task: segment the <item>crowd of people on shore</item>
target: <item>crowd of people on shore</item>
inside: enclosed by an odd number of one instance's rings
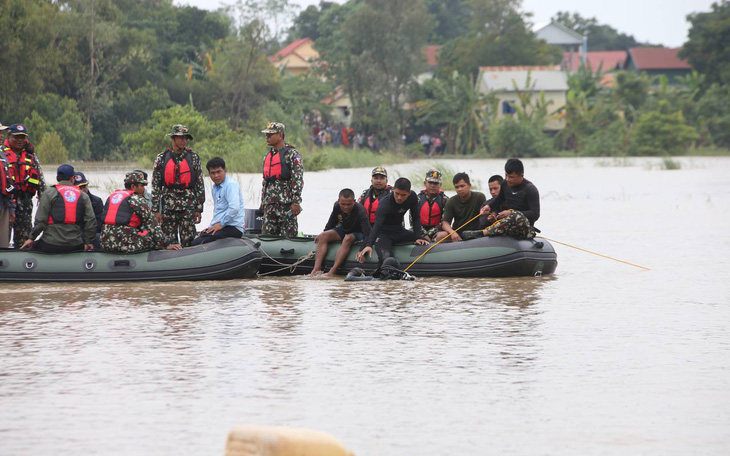
[[[5,127],[0,124],[0,131],[8,133],[0,148],[0,247],[8,248],[12,231],[14,247],[52,253],[94,250],[117,253],[133,253],[163,249],[176,250],[229,237],[240,238],[245,232],[244,202],[238,182],[227,177],[225,159],[216,156],[205,164],[212,183],[213,217],[208,227],[197,233],[206,198],[201,159],[187,144],[193,139],[188,127],[175,124],[168,135],[172,144],[157,155],[153,166],[151,192],[147,192],[148,174],[141,170],[127,172],[122,186],[111,194],[105,203],[89,191],[87,177],[69,164],[58,166],[55,185],[47,185],[35,150],[23,125],[15,124]],[[408,178],[400,177],[390,186],[386,167],[376,166],[370,173],[370,186],[356,199],[353,189],[345,188],[340,191],[323,231],[315,237],[316,251],[313,275],[321,275],[329,244],[340,243],[333,265],[326,274],[334,275],[345,260],[353,245],[360,244],[356,259],[361,262],[375,250],[380,266],[392,253],[392,245],[405,242],[426,245],[432,242],[458,242],[484,236],[505,235],[528,239],[536,236],[534,224],[541,214],[538,189],[524,177],[524,168],[520,159],[508,159],[504,167],[505,177],[495,175],[489,178],[489,199],[482,192],[472,191],[470,175],[461,171],[452,177],[456,195],[449,197],[441,190],[443,174],[435,168],[426,172],[421,191],[416,192]],[[262,132],[269,147],[262,164],[263,177],[260,210],[264,213],[260,233],[291,238],[298,235],[297,217],[301,213],[304,170],[301,156],[293,146],[285,142],[285,125],[272,121]],[[31,220],[34,198],[39,201],[33,224]],[[405,213],[410,217],[411,230],[405,228]]]
[[[377,133],[371,133],[367,134],[341,124],[334,126],[321,123],[315,123],[311,128],[310,139],[314,144],[321,147],[326,146],[342,147],[356,149],[368,149],[374,151],[380,150],[380,141]],[[417,141],[422,147],[424,155],[431,156],[444,154],[446,145],[439,132],[423,133],[419,136],[404,134],[401,138],[404,144],[411,144]]]

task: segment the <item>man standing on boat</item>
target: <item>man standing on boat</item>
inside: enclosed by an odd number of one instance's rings
[[[124,189],[113,192],[107,199],[102,216],[103,224],[101,239],[101,247],[103,251],[115,253],[136,253],[153,250],[160,250],[166,247],[166,238],[155,217],[149,208],[144,197],[145,187],[148,183],[142,172],[133,171],[126,174],[124,181]],[[177,250],[182,248],[181,244],[173,243],[166,248],[170,250]]]
[[[508,160],[505,165],[505,179],[506,185],[502,185],[499,194],[488,204],[481,208],[481,214],[488,214],[492,211],[492,207],[503,209],[496,215],[497,221],[481,232],[486,236],[494,236],[505,235],[523,239],[530,239],[535,237],[535,231],[534,224],[540,215],[540,202],[538,189],[531,182],[524,178],[524,164],[518,159],[513,158]]]
[[[388,183],[388,177],[387,170],[382,166],[378,166],[373,169],[371,173],[371,186],[363,192],[357,202],[364,206],[368,214],[368,219],[371,226],[375,223],[376,212],[379,204],[379,199],[388,194],[392,191],[392,187]]]
[[[20,248],[37,250],[48,253],[62,253],[86,250],[93,250],[92,240],[96,232],[96,222],[90,198],[73,183],[74,169],[71,165],[65,164],[60,166],[57,171],[57,178],[58,184],[47,189],[42,193],[37,211],[35,215],[35,223],[27,239]],[[34,240],[43,232],[41,239]]]
[[[0,248],[8,248],[10,237],[10,224],[15,221],[15,211],[16,207],[13,194],[14,188],[10,174],[7,156],[3,147],[0,147]],[[0,132],[4,131],[8,128],[0,123]],[[0,133],[0,140],[2,140],[2,134]]]
[[[15,189],[15,220],[12,224],[14,245],[18,249],[29,236],[33,221],[32,215],[33,207],[33,197],[38,195],[38,199],[46,189],[46,185],[41,167],[33,146],[28,139],[28,132],[25,126],[15,123],[7,129],[8,137],[3,143],[2,147],[6,154],[8,161],[9,174]]]
[[[208,228],[204,229],[197,238],[193,240],[192,245],[197,245],[225,238],[241,238],[244,232],[245,217],[244,206],[244,200],[241,194],[240,187],[236,181],[227,177],[225,161],[219,157],[215,157],[207,162],[206,167],[213,183],[212,192],[214,207],[213,217]]]
[[[421,223],[418,211],[418,196],[411,188],[411,182],[406,178],[402,177],[396,180],[392,192],[382,197],[376,215],[375,223],[361,250],[356,257],[359,262],[364,262],[366,256],[371,254],[374,246],[379,258],[378,267],[380,267],[385,259],[392,256],[392,247],[394,243],[413,242],[418,245],[426,245],[430,243],[421,235]],[[411,231],[404,228],[404,216],[409,210],[414,224]]]
[[[422,235],[431,242],[444,237],[448,234],[441,230],[444,208],[448,198],[441,189],[442,185],[442,173],[435,169],[431,169],[426,174],[424,182],[425,189],[420,192],[418,196],[419,200],[419,211],[422,227]],[[439,232],[444,233],[439,237]]]
[[[285,143],[285,125],[278,122],[270,122],[262,132],[266,135],[266,142],[270,147],[263,160],[263,182],[261,202],[261,207],[263,214],[262,234],[283,236],[289,238],[296,237],[298,233],[298,226],[297,217],[301,212],[302,193],[303,187],[303,170],[302,158],[296,149],[289,144]]]
[[[154,164],[152,180],[152,205],[155,216],[160,223],[167,244],[174,244],[178,242],[184,247],[190,246],[196,235],[195,225],[201,221],[201,216],[205,199],[205,193],[200,156],[187,147],[188,140],[194,140],[188,128],[182,125],[175,125],[167,136],[171,137],[172,145],[156,157]]]
[[[356,242],[361,241],[370,234],[371,228],[365,208],[354,200],[355,194],[351,189],[345,188],[339,192],[338,200],[334,205],[332,212],[323,232],[316,237],[314,242],[317,246],[314,267],[310,275],[315,276],[322,273],[322,266],[328,250],[328,243],[342,242],[336,254],[333,266],[326,275],[333,277],[348,255],[352,246]]]

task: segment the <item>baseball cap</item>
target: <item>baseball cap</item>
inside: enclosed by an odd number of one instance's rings
[[[0,131],[4,131],[4,130],[8,129],[8,126],[3,125],[0,121]]]
[[[373,169],[371,174],[372,176],[377,175],[382,175],[386,177],[388,177],[387,169],[381,166],[378,166]]]
[[[8,131],[9,135],[22,135],[26,136],[28,135],[27,130],[27,128],[21,124],[17,123],[13,124],[8,127]]]
[[[277,122],[272,122],[267,125],[266,129],[262,130],[261,132],[266,134],[271,133],[282,133],[282,135],[285,131],[285,125],[281,123]]]
[[[88,185],[89,183],[84,174],[85,173],[79,172],[75,172],[74,175],[73,181],[74,185],[80,187]]]
[[[57,172],[57,180],[61,181],[62,180],[71,180],[74,176],[75,172],[74,167],[68,164],[63,164],[58,167]]]
[[[141,171],[133,171],[125,174],[124,184],[146,184],[148,183]]]
[[[425,179],[428,182],[442,183],[442,173],[439,171],[435,169],[430,169],[426,174]]]

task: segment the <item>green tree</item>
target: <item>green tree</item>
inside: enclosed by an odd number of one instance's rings
[[[490,148],[496,157],[538,157],[548,155],[551,149],[547,139],[541,132],[530,125],[519,121],[510,117],[505,117],[496,122],[491,129],[489,135]]]
[[[632,121],[636,119],[636,112],[640,110],[649,97],[648,91],[650,84],[648,76],[644,73],[640,73],[622,71],[616,74],[614,93],[621,109],[625,112],[626,118]]]
[[[556,47],[548,45],[543,41],[537,39],[528,22],[531,15],[520,11],[521,1],[511,0],[466,0],[471,13],[467,33],[447,42],[440,50],[438,75],[446,76],[456,71],[462,74],[476,75],[480,66],[522,65],[542,65],[559,63],[562,57],[561,51]]]
[[[715,83],[730,84],[730,48],[727,44],[730,40],[730,2],[725,0],[719,3],[713,3],[711,12],[690,14],[686,18],[691,24],[688,40],[679,53],[680,57],[686,58],[693,67],[706,76],[706,85]]]
[[[466,154],[473,153],[477,148],[486,146],[486,139],[485,135],[491,119],[487,113],[495,111],[488,109],[491,100],[494,105],[494,99],[484,95],[480,92],[470,77],[454,73],[448,80],[431,79],[424,82],[423,86],[424,98],[417,103],[416,115],[420,124],[426,123],[445,128],[445,135],[447,152],[451,154]]]
[[[466,30],[463,24],[468,23],[471,11],[465,0],[427,0],[427,7],[429,12],[434,18],[435,22],[435,26],[429,38],[430,44],[443,44],[464,34]]]
[[[49,93],[45,93],[39,96],[32,101],[33,110],[29,116],[24,119],[24,123],[34,138],[41,138],[47,133],[56,133],[60,136],[60,140],[67,150],[71,151],[71,158],[80,159],[84,154],[84,119],[76,100]]]
[[[321,19],[325,11],[332,7],[337,7],[336,3],[324,0],[320,0],[319,7],[314,5],[310,5],[305,9],[294,19],[292,27],[288,30],[288,37],[287,41],[291,42],[303,38],[309,38],[316,42],[320,36]]]
[[[686,124],[681,112],[664,112],[657,110],[641,114],[631,132],[630,143],[630,154],[635,155],[648,155],[652,156],[671,155],[679,155],[685,152],[698,136],[697,132],[690,126]],[[665,110],[669,107],[664,102],[659,108]]]
[[[36,148],[38,154],[46,164],[62,164],[68,162],[69,157],[67,149],[64,145],[60,135],[54,131],[46,131],[41,137],[41,139]]]

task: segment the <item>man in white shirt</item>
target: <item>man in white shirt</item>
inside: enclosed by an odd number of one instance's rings
[[[241,238],[243,234],[245,221],[244,202],[238,183],[226,176],[225,160],[216,156],[207,162],[206,167],[213,183],[212,190],[214,206],[214,213],[209,227],[203,230],[198,237],[193,240],[192,245],[197,245],[229,237]]]

